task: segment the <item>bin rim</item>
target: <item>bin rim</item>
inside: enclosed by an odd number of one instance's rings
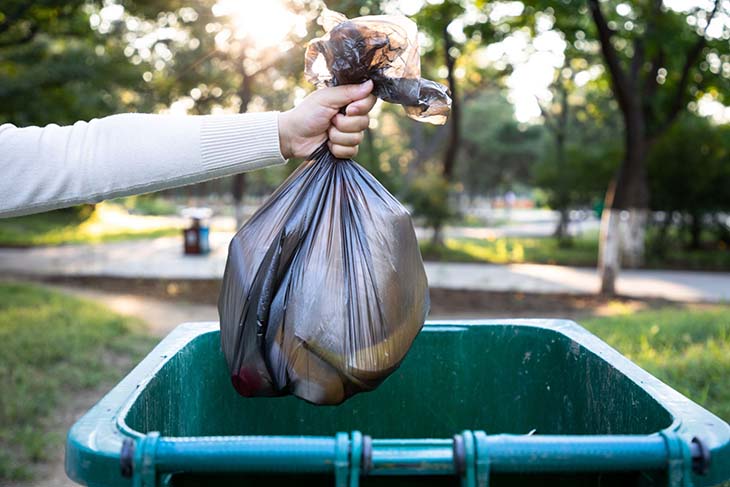
[[[506,319],[490,320],[471,319],[467,320],[432,320],[425,322],[423,332],[438,332],[461,331],[477,326],[514,326],[538,328],[564,335],[572,341],[571,346],[580,347],[606,361],[620,373],[646,391],[672,418],[671,424],[663,430],[641,436],[654,436],[671,432],[689,443],[694,438],[699,438],[712,455],[712,466],[716,467],[719,461],[722,468],[712,468],[708,477],[695,477],[695,485],[711,485],[730,477],[730,425],[644,370],[597,337],[573,321],[556,319]],[[126,417],[146,386],[176,353],[200,336],[219,331],[219,324],[215,322],[192,322],[179,325],[156,346],[144,359],[69,430],[66,448],[66,470],[70,478],[79,481],[84,481],[79,459],[88,455],[98,456],[118,464],[121,447],[125,439],[141,440],[148,435],[131,428],[126,422]]]

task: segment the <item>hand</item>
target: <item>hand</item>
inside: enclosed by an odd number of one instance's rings
[[[327,139],[330,151],[336,158],[346,159],[354,157],[357,153],[359,144],[363,138],[363,132],[369,125],[369,114],[377,99],[371,93],[373,86],[371,80],[358,85],[345,85],[317,90],[309,95],[296,107],[279,115],[279,136],[281,152],[285,158],[296,157],[307,157]],[[346,115],[338,113],[341,107],[346,107]]]

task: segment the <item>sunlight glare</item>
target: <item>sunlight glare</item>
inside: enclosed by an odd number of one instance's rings
[[[300,35],[303,27],[303,19],[298,18],[294,13],[287,9],[281,0],[219,0],[213,7],[213,12],[216,17],[226,16],[231,19],[233,31],[232,36],[237,39],[250,39],[259,47],[273,47],[285,40],[289,34],[293,31]]]

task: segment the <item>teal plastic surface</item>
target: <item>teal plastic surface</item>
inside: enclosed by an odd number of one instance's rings
[[[563,321],[513,320],[494,322],[427,323],[401,367],[374,392],[358,395],[339,406],[315,406],[292,397],[248,399],[238,396],[232,388],[221,351],[217,323],[184,324],[172,332],[139,365],[69,430],[65,465],[70,478],[90,486],[293,485],[482,485],[715,485],[730,478],[730,426],[647,373],[575,323]],[[692,457],[699,459],[705,450],[711,459],[704,476],[692,472]],[[134,451],[122,460],[122,446],[126,439]],[[122,462],[131,470],[131,478],[121,476]]]

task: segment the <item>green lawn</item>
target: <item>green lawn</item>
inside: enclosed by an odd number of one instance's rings
[[[549,264],[579,266],[596,266],[598,251],[598,242],[596,236],[573,239],[573,245],[566,247],[559,245],[558,239],[550,237],[536,238],[504,238],[496,239],[454,238],[446,239],[444,246],[435,247],[428,241],[421,242],[421,252],[426,260],[435,260],[459,262],[485,262],[498,264],[523,263]],[[730,270],[730,250],[719,247],[715,249],[691,250],[679,248],[671,248],[662,256],[657,255],[648,250],[646,268],[724,271]]]
[[[78,243],[98,243],[102,242],[176,235],[181,231],[158,218],[130,215],[117,204],[101,203],[89,217],[72,212],[52,212],[7,219],[0,219],[0,246],[21,246],[54,245]]]
[[[425,259],[461,262],[485,262],[498,264],[519,263],[532,263],[589,266],[595,265],[597,250],[597,241],[593,239],[576,239],[570,248],[561,248],[556,238],[510,238],[488,239],[466,238],[450,238],[445,240],[445,246],[435,247],[429,242],[421,242],[421,250]]]
[[[730,305],[702,309],[669,307],[658,310],[651,310],[616,316],[581,320],[581,324],[652,374],[724,419],[730,421],[730,330]]]
[[[32,476],[34,463],[46,460],[49,453],[63,447],[64,434],[49,426],[55,410],[77,394],[105,383],[113,384],[154,345],[154,340],[142,334],[141,324],[113,313],[98,305],[25,284],[0,283],[0,397],[0,485],[4,479],[20,479]]]

